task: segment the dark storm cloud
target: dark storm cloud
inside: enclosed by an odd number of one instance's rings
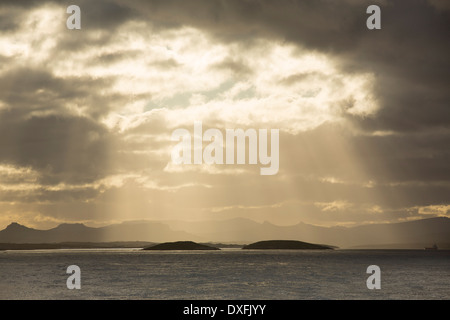
[[[5,32],[7,32],[15,30],[20,27],[20,22],[22,18],[22,15],[23,11],[17,8],[8,8],[8,10],[3,10],[0,14],[0,31]],[[0,6],[1,8],[1,3]]]
[[[9,117],[7,112],[1,112],[0,117],[0,163],[11,163],[25,167],[31,167],[41,173],[40,182],[44,184],[56,184],[63,182],[78,184],[92,182],[101,178],[109,172],[107,166],[109,162],[112,138],[104,127],[93,121],[86,118],[57,116],[35,117],[24,120],[14,120]]]
[[[87,0],[47,0],[43,1],[39,0],[22,0],[18,1],[14,0],[2,0],[0,3],[0,8],[5,8],[12,11],[15,8],[19,8],[27,10],[47,4],[60,5],[64,10],[71,5],[76,5],[82,8],[82,15],[87,19],[83,19],[83,25],[90,28],[114,28],[138,14],[138,12],[133,13],[133,9],[126,5],[119,4],[118,1],[100,0],[93,1]]]
[[[116,27],[134,18],[139,15],[139,12],[133,11],[128,5],[120,5],[112,1],[104,0],[88,1],[78,1],[78,5],[84,9],[82,9],[83,15],[83,27],[90,29],[107,29],[113,32]]]
[[[27,10],[47,3],[61,5],[63,33],[51,55],[61,61],[68,52],[82,52],[87,49],[98,50],[98,57],[85,62],[85,66],[108,66],[125,59],[139,59],[139,53],[125,48],[112,52],[99,51],[116,40],[114,31],[127,22],[147,23],[149,32],[186,26],[197,27],[219,41],[237,45],[236,55],[216,64],[215,68],[228,70],[243,78],[252,72],[245,63],[246,46],[258,46],[258,39],[266,38],[278,43],[292,43],[303,49],[328,54],[343,72],[356,74],[367,72],[375,75],[375,95],[381,108],[371,117],[346,116],[362,135],[353,135],[344,129],[326,125],[311,131],[281,138],[280,146],[296,146],[290,149],[282,148],[280,172],[291,176],[294,186],[284,194],[273,192],[273,184],[261,184],[259,180],[242,182],[234,176],[207,176],[203,181],[220,187],[221,196],[217,196],[215,188],[197,190],[187,188],[170,195],[172,204],[185,193],[186,203],[202,192],[209,206],[226,205],[231,197],[235,205],[280,202],[287,198],[321,202],[330,202],[340,199],[362,204],[378,201],[395,211],[408,207],[448,203],[450,172],[450,89],[449,71],[450,67],[450,11],[438,9],[425,0],[360,1],[294,0],[183,0],[21,1],[5,0],[0,3],[0,36],[20,29],[22,17]],[[19,57],[0,56],[0,63],[5,66],[18,61],[18,66],[0,74],[0,163],[36,169],[38,182],[42,185],[91,183],[117,172],[126,173],[149,168],[161,171],[166,160],[144,154],[146,150],[162,148],[166,142],[151,137],[135,142],[125,141],[126,135],[165,134],[174,126],[155,115],[147,122],[125,131],[121,137],[98,121],[118,105],[125,106],[130,98],[114,94],[102,95],[102,91],[111,87],[116,78],[68,77],[53,75],[51,62],[39,68],[29,66]],[[3,194],[4,198],[31,202],[40,199],[65,202],[95,198],[97,190],[88,188],[84,190],[39,191]],[[72,4],[80,5],[82,14],[82,31],[65,30],[66,7]],[[382,30],[371,31],[366,28],[366,6],[379,3],[382,10]],[[289,86],[299,81],[313,80],[324,75],[292,71],[291,75],[279,81],[281,85]],[[148,62],[162,71],[180,66],[174,59]],[[319,181],[317,177],[334,177],[345,182],[333,183]],[[83,116],[75,115],[73,105],[83,108]],[[371,136],[374,131],[387,131],[395,134]],[[360,187],[366,181],[376,182],[374,187]],[[250,194],[241,191],[242,186],[254,191]],[[192,180],[200,179],[198,173],[192,173]],[[99,35],[92,38],[90,32],[95,32]],[[404,210],[403,217],[412,214]],[[15,176],[11,183],[19,181]],[[142,192],[142,200],[148,195]]]
[[[389,1],[386,5],[382,5],[382,30],[370,31],[365,28],[365,20],[367,16],[363,14],[367,3],[362,1],[356,5],[346,5],[341,2],[334,2],[314,1],[314,4],[306,1],[294,7],[290,13],[272,11],[273,19],[266,17],[268,29],[278,31],[279,35],[308,48],[332,53],[341,59],[343,71],[367,71],[377,75],[376,94],[382,108],[375,118],[353,120],[365,130],[392,130],[396,131],[413,130],[437,126],[450,126],[450,110],[448,106],[450,99],[450,80],[448,74],[450,63],[448,56],[450,52],[450,39],[446,30],[450,30],[450,16],[448,12],[440,12],[424,1]]]
[[[450,158],[450,136],[449,131],[429,133],[387,136],[363,137],[357,137],[352,140],[354,151],[359,158],[364,160],[363,164],[367,173],[371,175],[373,180],[385,183],[391,181],[395,182],[418,181],[426,182],[441,181],[450,181],[450,172],[449,168]]]
[[[450,100],[448,71],[450,67],[448,56],[450,52],[450,40],[447,32],[450,28],[450,11],[439,10],[429,2],[422,0],[405,1],[395,0],[385,2],[371,1],[334,1],[316,0],[300,1],[282,0],[278,1],[260,0],[201,0],[183,1],[179,0],[127,1],[77,1],[82,10],[83,29],[87,30],[102,29],[105,35],[98,39],[85,39],[76,34],[61,41],[59,50],[80,50],[86,46],[95,45],[100,47],[109,41],[116,28],[125,22],[133,20],[147,23],[155,28],[190,26],[199,28],[224,41],[242,42],[249,46],[258,37],[266,37],[281,41],[290,41],[308,49],[333,54],[340,59],[343,70],[358,72],[362,71],[374,73],[377,77],[376,92],[382,107],[377,117],[364,119],[354,118],[354,122],[365,130],[390,130],[399,131],[424,129],[435,126],[448,126],[450,122],[450,110],[447,106]],[[366,28],[366,7],[373,3],[379,3],[382,10],[382,30],[370,31]],[[230,68],[241,68],[232,59]],[[65,5],[67,1],[53,1]],[[12,5],[17,2],[8,2]]]
[[[0,75],[0,100],[7,105],[9,111],[2,115],[11,118],[18,116],[25,116],[32,112],[40,111],[42,112],[46,111],[56,114],[66,114],[70,113],[66,103],[75,101],[79,108],[86,108],[88,113],[95,118],[110,111],[110,101],[111,97],[104,98],[97,92],[101,89],[112,84],[115,79],[102,78],[80,77],[56,77],[48,70],[42,68],[38,69],[32,68],[18,67]],[[116,100],[121,98],[116,96]]]
[[[309,49],[333,54],[341,59],[341,66],[348,71],[368,71],[377,75],[376,92],[382,107],[377,117],[362,119],[357,118],[351,119],[364,130],[416,130],[432,126],[448,126],[450,121],[449,96],[449,61],[450,43],[448,33],[450,26],[450,11],[439,10],[429,2],[422,0],[406,1],[394,0],[380,3],[382,10],[382,30],[370,31],[365,27],[367,6],[378,1],[334,1],[316,0],[300,1],[282,0],[278,1],[260,0],[201,0],[183,1],[179,0],[127,1],[117,0],[113,1],[48,1],[64,6],[77,3],[82,9],[83,28],[87,30],[100,29],[104,31],[103,37],[96,39],[86,39],[77,34],[64,38],[59,45],[59,50],[79,50],[92,45],[100,47],[108,42],[118,26],[130,20],[147,22],[155,28],[176,27],[185,25],[197,27],[224,41],[251,43],[253,39],[264,37],[293,42]],[[24,9],[43,4],[42,1],[3,1],[2,6],[19,6]],[[232,58],[224,65],[233,70],[245,70]],[[0,19],[6,24],[3,30],[16,23],[10,19]],[[102,60],[114,59],[119,57],[105,55]]]
[[[436,126],[448,126],[450,122],[449,95],[447,88],[450,84],[448,73],[450,62],[448,58],[450,51],[450,40],[447,32],[450,28],[450,11],[439,10],[429,2],[422,0],[405,1],[395,0],[385,2],[371,1],[332,1],[318,0],[300,1],[282,0],[278,1],[260,0],[251,1],[229,0],[200,0],[184,1],[178,0],[118,1],[79,2],[85,12],[86,29],[91,22],[93,27],[112,31],[128,19],[147,22],[155,28],[169,28],[187,25],[200,28],[222,41],[239,42],[251,45],[253,40],[264,37],[280,41],[290,41],[308,49],[332,54],[339,59],[344,72],[371,72],[377,76],[376,92],[382,107],[377,117],[366,119],[351,119],[365,130],[382,130],[407,131]],[[382,30],[371,31],[366,28],[366,7],[377,2],[382,10]],[[243,70],[232,59],[229,68]]]
[[[129,145],[122,143],[122,147],[118,146],[120,137],[98,122],[99,117],[111,111],[113,102],[121,106],[128,102],[130,98],[115,94],[101,95],[101,90],[110,87],[114,80],[109,78],[73,77],[56,77],[49,70],[19,67],[0,75],[0,100],[3,104],[0,114],[0,164],[12,164],[25,167],[30,167],[39,172],[39,184],[57,184],[62,182],[76,184],[90,183],[102,178],[120,168],[130,170],[137,168],[148,168],[148,157],[133,155]],[[81,109],[87,116],[76,116],[77,111],[69,103],[74,104]],[[22,176],[22,181],[28,177]],[[131,167],[128,163],[134,163]]]

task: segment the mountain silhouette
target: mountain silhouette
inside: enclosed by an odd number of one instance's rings
[[[221,221],[188,222],[172,221],[164,221],[175,230],[182,230],[202,237],[205,241],[249,243],[258,241],[275,239],[282,240],[296,240],[333,245],[342,248],[348,248],[356,246],[365,247],[382,247],[421,248],[436,243],[442,248],[450,248],[450,219],[445,217],[435,217],[426,219],[396,223],[385,223],[346,227],[339,226],[333,227],[323,227],[300,223],[289,226],[278,226],[269,222],[260,223],[247,219],[240,218]]]
[[[52,229],[46,230],[36,230],[16,223],[12,223],[0,232],[0,243],[47,243],[70,242],[106,242],[129,241],[144,241],[156,243],[190,240],[200,242],[214,242],[247,244],[252,242],[275,239],[280,240],[297,240],[312,243],[318,243],[348,248],[357,246],[361,248],[385,248],[389,247],[422,249],[435,243],[441,248],[450,248],[450,219],[445,217],[439,217],[406,222],[387,224],[374,224],[351,227],[322,227],[301,223],[289,226],[278,226],[268,222],[259,223],[251,220],[242,218],[219,221],[188,222],[182,221],[136,221],[120,223],[98,228],[89,227],[82,224],[62,224]]]
[[[160,242],[188,239],[196,240],[198,237],[182,231],[174,231],[168,226],[161,223],[153,222],[131,223],[123,223],[97,228],[88,227],[82,224],[62,224],[54,228],[47,230],[38,230],[26,227],[16,223],[12,223],[5,229],[0,232],[0,243],[49,243],[72,242],[104,242],[127,241],[137,241]]]

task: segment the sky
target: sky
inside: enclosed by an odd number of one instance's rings
[[[34,228],[50,228],[62,223],[84,223],[92,227],[133,220],[222,220],[240,217],[282,225],[305,223],[327,226],[396,222],[450,215],[450,38],[450,4],[437,0],[388,1],[270,0],[177,0],[23,1],[1,0],[0,5],[0,229],[14,221]],[[204,128],[229,129],[279,129],[279,172],[274,175],[260,175],[260,165],[176,165],[171,162],[172,132],[180,127],[193,132],[194,121],[201,121]],[[381,30],[368,30],[366,8],[373,3],[381,7]],[[66,27],[67,7],[74,4],[81,8],[81,30],[70,30]]]

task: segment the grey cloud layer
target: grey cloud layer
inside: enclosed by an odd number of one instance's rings
[[[352,126],[351,131],[327,124],[308,132],[282,136],[281,146],[290,145],[288,149],[281,148],[280,174],[290,177],[297,189],[287,190],[285,194],[272,194],[268,185],[261,186],[258,179],[249,178],[244,185],[239,177],[186,173],[177,178],[212,185],[218,188],[186,188],[170,194],[155,189],[148,193],[140,193],[135,185],[127,184],[123,187],[134,195],[129,198],[136,202],[138,196],[183,204],[200,192],[209,200],[201,203],[211,206],[249,205],[269,199],[273,202],[295,199],[303,201],[331,202],[337,199],[363,205],[377,200],[384,204],[385,210],[405,218],[418,212],[396,211],[407,207],[449,204],[450,189],[450,81],[448,73],[450,49],[450,11],[429,1],[380,1],[382,12],[382,31],[368,31],[365,27],[365,9],[375,1],[303,1],[173,0],[133,1],[117,0],[113,1],[76,1],[82,9],[82,31],[63,34],[51,54],[60,60],[66,53],[100,49],[114,41],[114,32],[121,26],[131,21],[148,24],[149,30],[167,30],[190,26],[204,31],[221,43],[238,45],[243,50],[215,65],[217,69],[230,71],[237,77],[245,77],[253,72],[245,63],[245,47],[258,46],[258,39],[265,38],[274,42],[295,44],[301,49],[325,53],[336,61],[342,72],[351,73],[368,72],[376,75],[375,94],[381,107],[375,115],[366,117],[345,115]],[[164,147],[168,141],[155,139],[145,135],[167,134],[172,125],[157,117],[124,132],[105,126],[100,120],[118,107],[130,102],[130,96],[103,92],[113,86],[120,77],[120,69],[115,77],[59,76],[53,73],[52,58],[42,67],[31,66],[19,57],[0,56],[0,64],[14,67],[0,72],[0,163],[32,168],[38,172],[38,183],[45,185],[93,183],[111,175],[143,172],[162,185],[171,186],[173,175],[162,172],[166,162],[161,156],[144,153]],[[70,1],[2,1],[0,5],[0,38],[21,28],[20,20],[30,8],[53,4],[60,5],[63,16]],[[68,191],[40,190],[21,199],[53,201],[65,199],[93,199],[101,193],[90,185],[86,190]],[[124,59],[137,59],[140,53],[125,47],[115,52],[101,54],[85,64],[108,66]],[[296,73],[294,69],[291,75],[280,82],[287,87],[299,81],[311,81],[324,75]],[[154,61],[162,71],[180,66],[176,60]],[[116,189],[103,193],[101,202],[114,200]],[[3,200],[17,201],[23,194],[3,193]],[[272,187],[282,188],[284,180],[271,179]],[[95,212],[99,207],[79,204],[87,212]],[[140,142],[129,142],[128,135],[142,135]],[[326,177],[341,180],[337,183],[328,183],[317,179]],[[145,211],[150,208],[144,200],[139,200],[139,208]],[[239,193],[246,188],[253,188],[254,194]],[[304,209],[319,212],[319,208],[309,205]],[[100,36],[87,38],[86,33],[95,32]],[[83,110],[83,115],[77,115],[76,108]],[[364,187],[370,180],[375,186]]]
[[[283,41],[291,41],[309,49],[331,53],[342,59],[343,70],[367,70],[377,75],[377,92],[383,107],[375,119],[354,119],[364,128],[371,130],[414,130],[436,126],[448,126],[450,119],[448,86],[450,81],[448,74],[450,63],[447,57],[450,50],[450,40],[447,32],[450,28],[450,11],[437,9],[431,2],[415,0],[406,2],[398,0],[382,2],[382,31],[370,32],[364,27],[367,16],[364,10],[374,1],[263,1],[240,1],[236,0],[220,1],[199,0],[191,1],[121,1],[79,2],[87,16],[83,19],[85,28],[99,28],[114,32],[114,28],[131,19],[147,22],[158,28],[171,28],[185,25],[192,26],[205,30],[223,41],[250,43],[261,36]],[[230,69],[246,70],[245,68],[227,63]],[[82,47],[82,42],[78,38],[75,46]]]

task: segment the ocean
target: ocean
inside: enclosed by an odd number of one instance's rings
[[[173,251],[167,252],[144,251],[136,249],[80,250],[60,250],[8,251],[0,252],[0,300],[27,299],[52,300],[79,299],[186,300],[252,300],[365,299],[439,299],[450,300],[450,251],[400,250],[330,250],[320,251],[272,250],[268,251],[227,249],[220,251]],[[69,265],[77,265],[81,271],[81,289],[68,290],[66,283],[69,276],[66,272]],[[380,269],[380,289],[369,290],[365,282],[371,275],[366,272],[369,265],[377,265]]]

